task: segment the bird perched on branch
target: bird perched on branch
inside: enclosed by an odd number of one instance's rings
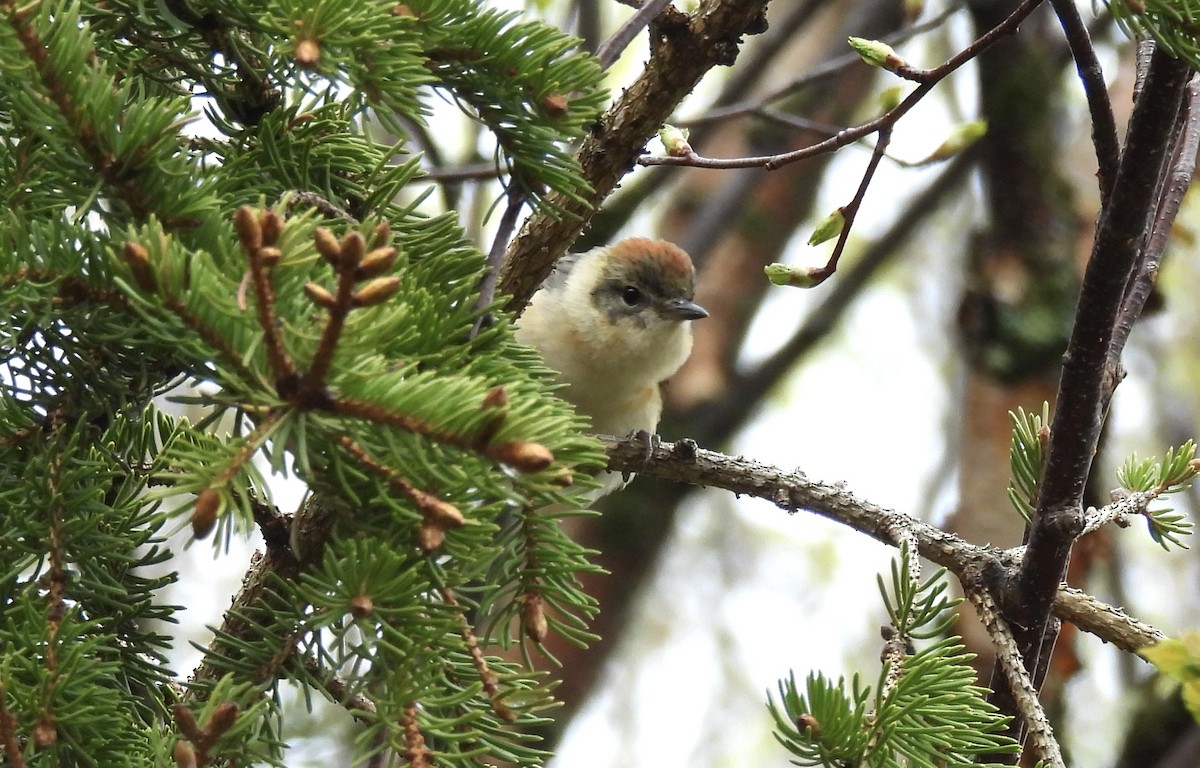
[[[595,433],[624,435],[635,432],[654,434],[663,408],[660,384],[682,366],[692,349],[691,321],[709,316],[694,300],[694,269],[690,258],[681,248],[664,241],[630,237],[608,246],[564,257],[533,298],[517,325],[517,339],[538,349],[547,365],[559,372],[559,380],[567,385],[560,395],[590,419]],[[604,480],[605,493],[615,489],[619,482]]]

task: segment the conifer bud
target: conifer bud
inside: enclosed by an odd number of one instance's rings
[[[173,749],[173,758],[178,768],[197,768],[197,761],[195,753],[190,742],[181,739],[175,742]]]
[[[435,524],[443,528],[454,528],[461,527],[465,522],[465,518],[460,510],[456,506],[429,494],[425,494],[421,500],[420,505],[428,523]]]
[[[156,275],[150,263],[148,251],[144,246],[135,242],[127,242],[124,247],[122,253],[124,259],[131,272],[135,282],[140,289],[148,293],[156,293],[158,288]]]
[[[549,632],[548,622],[545,613],[544,600],[538,592],[532,592],[525,595],[522,611],[522,620],[523,628],[527,636],[539,644],[544,642]]]
[[[399,290],[401,282],[399,277],[393,276],[381,277],[369,281],[353,293],[352,297],[353,305],[360,308],[374,306],[384,302]]]
[[[497,385],[488,391],[482,404],[482,409],[498,409],[505,408],[508,404],[508,397],[506,389],[503,385]]]
[[[427,522],[422,524],[418,529],[417,534],[417,542],[419,547],[426,552],[433,552],[440,548],[444,542],[445,538],[445,533],[444,529],[436,525]]]
[[[283,219],[276,211],[268,209],[260,217],[260,225],[264,245],[271,246],[275,245],[281,235],[284,224]]]
[[[397,259],[397,250],[393,246],[374,248],[362,259],[355,271],[355,277],[359,280],[364,280],[376,277],[391,269]]]
[[[379,223],[374,229],[372,239],[372,248],[376,249],[388,246],[391,238],[390,225],[385,219]]]
[[[569,110],[569,102],[567,98],[561,94],[551,93],[542,97],[540,101],[540,105],[543,111],[549,116],[553,118],[560,118],[566,116]]]
[[[204,539],[213,531],[221,504],[221,497],[217,490],[211,487],[207,487],[198,494],[195,505],[190,521],[195,539]]]
[[[336,268],[342,263],[341,258],[341,246],[331,231],[323,227],[317,227],[313,233],[313,239],[318,251],[327,262]]]
[[[493,446],[488,449],[488,453],[493,459],[510,466],[523,473],[531,473],[540,471],[551,465],[554,460],[553,453],[546,447],[538,443],[530,441],[514,441]]]
[[[361,261],[366,249],[366,245],[365,240],[362,234],[356,230],[352,230],[345,235],[342,240],[340,246],[340,251],[343,264],[352,265],[356,265]]]
[[[215,739],[226,732],[235,723],[239,713],[239,706],[234,701],[225,701],[218,705],[210,716],[206,730],[209,737]]]
[[[268,269],[272,268],[278,264],[282,257],[282,252],[278,248],[271,246],[265,246],[258,251],[257,257],[259,262],[263,267]]]
[[[332,310],[336,305],[336,299],[328,290],[316,283],[311,282],[304,285],[304,291],[313,303],[327,310]]]
[[[350,600],[349,607],[351,615],[356,619],[360,620],[370,616],[373,612],[373,602],[370,597],[363,595],[357,595]]]
[[[263,233],[257,217],[250,206],[243,205],[238,208],[234,216],[234,223],[242,248],[250,255],[256,254],[263,244]]]
[[[312,70],[316,68],[319,62],[320,56],[320,47],[318,43],[311,38],[306,37],[298,40],[295,47],[294,52],[295,60],[300,67],[307,70]]]

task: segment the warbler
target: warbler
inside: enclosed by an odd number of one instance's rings
[[[691,321],[707,317],[709,313],[694,301],[695,271],[690,257],[676,245],[661,240],[631,238],[563,258],[531,300],[516,329],[517,339],[537,349],[565,387],[559,394],[590,420],[594,432],[605,434],[655,433],[664,407],[660,385],[684,364],[692,348]],[[620,484],[604,479],[606,493]]]

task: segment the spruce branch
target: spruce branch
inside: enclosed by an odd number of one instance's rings
[[[442,547],[447,529],[462,527],[466,519],[458,508],[427,491],[419,489],[393,469],[381,463],[349,436],[343,435],[337,439],[344,450],[364,467],[386,481],[390,487],[412,502],[421,511],[423,519],[417,533],[417,543],[425,552],[434,552]]]
[[[234,223],[241,246],[246,256],[252,283],[257,297],[255,305],[259,325],[262,331],[269,363],[275,378],[276,389],[286,398],[296,389],[297,372],[281,338],[275,307],[275,294],[271,279],[272,268],[278,263],[280,255],[273,242],[267,244],[264,239],[264,220],[250,206],[240,206],[234,216]]]
[[[505,308],[518,315],[559,259],[574,242],[603,202],[633,165],[646,144],[705,73],[715,66],[733,64],[741,37],[759,26],[766,6],[762,0],[704,0],[690,16],[667,9],[668,18],[659,21],[651,46],[651,57],[641,75],[620,96],[585,139],[575,156],[590,191],[575,199],[554,191],[546,197],[550,205],[529,217],[510,247],[500,275],[500,291],[512,297]]]
[[[625,437],[599,436],[606,446],[610,471],[631,472],[701,487],[723,488],[736,494],[766,499],[787,512],[809,511],[852,528],[890,546],[899,547],[910,533],[917,553],[961,578],[968,578],[974,569],[1011,568],[1019,561],[1019,550],[1007,551],[975,545],[927,523],[856,497],[843,486],[811,480],[798,470],[788,471],[750,460],[701,449],[690,441],[668,442],[658,441],[647,454],[645,442]],[[1060,586],[1053,599],[1054,613],[1123,650],[1132,652],[1163,637],[1156,629],[1076,589]]]

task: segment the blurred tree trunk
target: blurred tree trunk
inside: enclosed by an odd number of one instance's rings
[[[959,316],[965,371],[962,392],[962,458],[959,474],[959,506],[947,527],[969,541],[1009,547],[1022,542],[1023,522],[1007,497],[1012,426],[1008,413],[1019,408],[1039,413],[1043,402],[1053,403],[1077,291],[1080,248],[1088,248],[1089,228],[1076,210],[1073,189],[1060,162],[1064,154],[1061,106],[1065,101],[1064,84],[1078,88],[1077,80],[1064,78],[1065,47],[1048,4],[1023,23],[1020,34],[1002,40],[977,58],[982,116],[990,129],[977,148],[983,185],[986,223],[976,232],[967,255],[965,288]],[[993,664],[993,649],[980,623],[966,613],[955,630],[963,635],[986,684]],[[1016,0],[969,2],[977,34],[995,26],[1017,6]],[[1073,666],[1069,652],[1054,657]]]

